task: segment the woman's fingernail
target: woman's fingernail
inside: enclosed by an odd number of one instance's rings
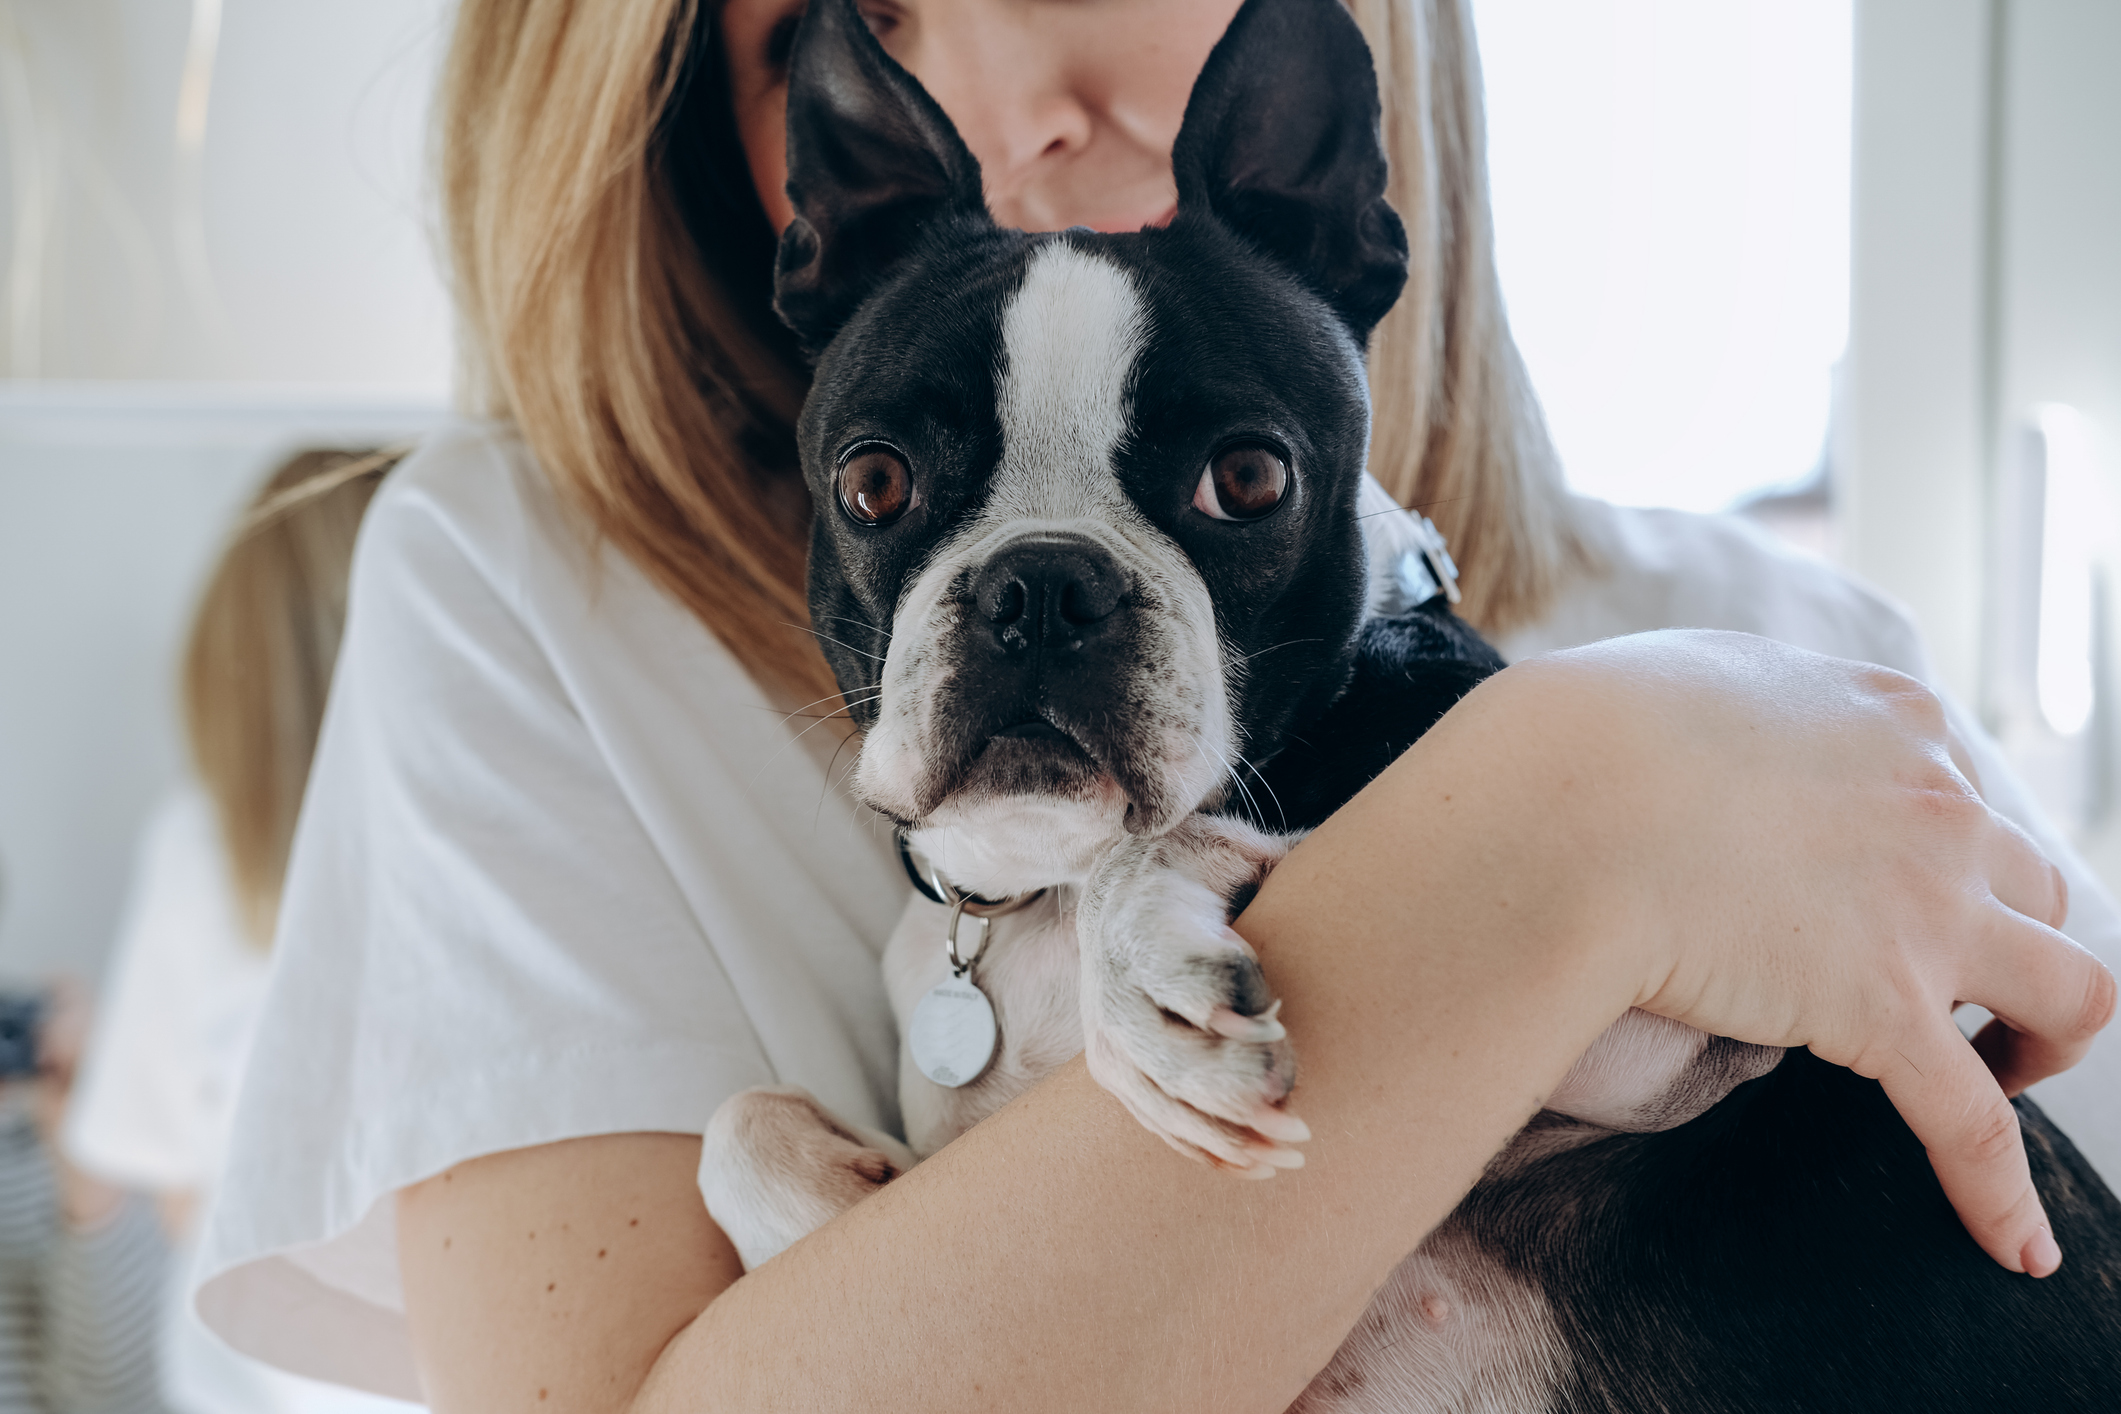
[[[2046,1277],[2059,1268],[2061,1261],[2061,1252],[2050,1230],[2046,1225],[2041,1225],[2024,1247],[2021,1254],[2021,1261],[2025,1271],[2035,1277]]]

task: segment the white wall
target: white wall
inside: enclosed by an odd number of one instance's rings
[[[2046,404],[2065,404],[2080,413],[2085,449],[2106,496],[2098,511],[2106,577],[2105,676],[2090,736],[2055,758],[2056,743],[2040,741],[2041,724],[2005,723],[2020,754],[2049,768],[2094,775],[2087,803],[2097,814],[2083,832],[2084,844],[2109,881],[2121,885],[2121,681],[2121,530],[2121,303],[2121,5],[2109,0],[2010,0],[2000,37],[2003,107],[1996,145],[2002,160],[1997,184],[1994,402],[2000,471],[2012,433]],[[2075,795],[2063,781],[2056,794]]]
[[[1485,86],[1497,254],[1512,327],[1539,393],[1572,486],[1619,502],[1720,510],[1746,493],[1803,480],[1821,461],[1829,418],[1832,368],[1847,337],[1851,0],[1474,0]]]
[[[441,0],[0,0],[0,256],[0,372],[14,377],[196,379],[358,385],[437,400],[447,395],[452,361],[447,302],[430,251],[425,145],[428,103],[450,6]],[[188,149],[179,115],[187,81],[206,99],[197,145]]]
[[[1846,563],[1910,606],[1925,632],[1944,683],[1983,712],[2058,814],[2103,795],[2108,818],[2080,822],[2079,837],[2108,880],[2121,885],[2121,826],[2111,817],[2121,739],[2113,594],[2109,592],[2103,704],[2086,738],[2071,744],[2042,739],[2004,711],[2019,689],[2005,680],[1992,604],[2013,588],[2001,575],[1996,530],[2014,481],[2013,439],[2042,404],[2069,403],[2083,415],[2087,447],[2110,506],[2121,504],[2121,153],[2121,7],[2108,0],[1857,0],[1851,339],[1836,468],[1840,547]],[[2108,585],[2121,587],[2121,564],[2111,555],[2121,527],[2106,525]]]
[[[175,704],[175,659],[194,599],[230,519],[278,456],[299,446],[389,442],[433,423],[437,410],[255,389],[17,384],[0,388],[0,876],[0,985],[61,968],[93,976],[112,937],[139,826],[157,798],[178,779],[181,756]]]
[[[1897,596],[1917,615],[1942,681],[1967,703],[1979,702],[1987,455],[1984,410],[1988,352],[1985,320],[1989,0],[1857,0],[1856,21],[1850,337],[1836,461],[1838,541],[1843,562]]]
[[[229,516],[278,455],[301,445],[387,441],[432,422],[448,396],[452,359],[447,303],[431,252],[425,152],[428,98],[451,5],[439,0],[0,0],[0,375],[0,494],[0,976],[20,977],[60,965],[93,974],[110,939],[138,825],[179,769],[172,680],[179,635]],[[185,93],[205,98],[203,128],[179,121]]]

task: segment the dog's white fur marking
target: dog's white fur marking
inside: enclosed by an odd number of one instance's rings
[[[768,1087],[742,1092],[720,1105],[704,1133],[698,1183],[710,1214],[734,1245],[748,1272],[916,1163],[915,1156],[896,1138],[839,1121],[806,1091],[795,1087]]]
[[[996,386],[1004,449],[986,516],[992,521],[1064,521],[1134,515],[1113,473],[1113,458],[1129,431],[1128,387],[1150,332],[1148,313],[1129,275],[1111,262],[1056,241],[1038,251],[1002,318],[1004,361]]]
[[[1130,669],[1156,745],[1153,767],[1167,798],[1147,831],[1157,833],[1202,803],[1222,782],[1237,751],[1213,610],[1205,585],[1183,551],[1142,516],[1118,482],[1113,461],[1129,432],[1128,387],[1150,331],[1147,308],[1125,269],[1058,239],[1039,247],[1004,312],[996,394],[1003,450],[982,512],[935,551],[898,606],[883,671],[877,722],[866,737],[853,781],[858,794],[889,815],[917,822],[914,841],[955,883],[993,896],[1080,880],[1125,832],[1128,801],[1118,789],[1092,789],[1078,797],[946,799],[932,811],[920,808],[939,714],[950,712],[953,664],[943,650],[972,610],[964,588],[978,568],[1026,536],[1064,535],[1087,539],[1112,556],[1130,580],[1130,605],[1152,645]]]
[[[1394,1270],[1340,1350],[1290,1409],[1289,1414],[1513,1414],[1546,1409],[1567,1367],[1567,1351],[1545,1295],[1486,1256],[1456,1225],[1448,1221]]]
[[[924,1159],[1070,1059],[1083,1049],[1082,1021],[1077,999],[1078,959],[1075,933],[1062,906],[1061,891],[1053,891],[1028,908],[997,918],[975,978],[997,1009],[1000,1046],[988,1070],[969,1085],[949,1089],[926,1079],[901,1046],[899,1088],[902,1117],[910,1147]],[[922,997],[950,973],[942,945],[948,910],[916,895],[884,952],[883,971],[895,1014],[908,1018]]]

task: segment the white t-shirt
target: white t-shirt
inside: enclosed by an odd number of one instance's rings
[[[799,1083],[854,1123],[895,1130],[896,1039],[877,961],[908,893],[882,826],[851,803],[715,638],[614,550],[591,544],[510,432],[468,425],[437,435],[394,473],[370,509],[356,558],[347,633],[283,901],[276,974],[240,1105],[229,1169],[206,1239],[198,1304],[209,1323],[238,1347],[293,1370],[417,1398],[395,1258],[392,1193],[465,1158],[577,1136],[628,1131],[699,1132],[721,1099],[752,1084]],[[1854,657],[1921,666],[1907,621],[1871,593],[1729,521],[1586,507],[1608,544],[1613,576],[1578,588],[1548,627],[1511,640],[1516,653],[1630,630],[1677,625],[1746,628]],[[2077,909],[2115,940],[2121,925],[2080,865]]]
[[[144,830],[126,907],[61,1139],[69,1157],[82,1169],[121,1186],[145,1192],[211,1195],[219,1177],[245,1061],[266,991],[270,954],[243,934],[214,806],[198,788],[185,788],[163,801]],[[187,1243],[173,1253],[170,1291],[158,1333],[159,1378],[164,1403],[177,1414],[404,1414],[411,1406],[298,1377],[235,1353],[205,1329],[190,1302],[192,1249]]]

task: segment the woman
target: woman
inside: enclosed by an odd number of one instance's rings
[[[505,1408],[1284,1408],[1337,1345],[1386,1271],[1442,1215],[1592,1036],[1631,1003],[1748,1040],[1803,1045],[1881,1079],[1925,1140],[1971,1231],[2006,1268],[2045,1273],[2056,1263],[2002,1096],[2078,1057],[2113,1005],[2111,977],[2054,931],[2068,908],[2058,873],[1953,770],[1937,700],[1899,674],[1714,634],[1625,641],[1518,665],[1482,688],[1276,873],[1244,917],[1305,1057],[1306,1169],[1243,1186],[1174,1160],[1072,1065],[933,1159],[745,1279],[693,1187],[700,1126],[721,1098],[752,1083],[801,1083],[849,1120],[890,1129],[896,1046],[874,960],[906,894],[886,845],[831,786],[836,741],[784,725],[834,694],[801,629],[804,506],[788,433],[804,380],[766,305],[781,178],[779,111],[793,4],[471,0],[459,15],[442,139],[455,275],[491,421],[438,438],[398,471],[363,531],[346,646],[288,885],[277,974],[213,1234],[200,1308],[236,1344],[293,1367],[465,1411]],[[1736,534],[1573,508],[1562,494],[1500,312],[1486,230],[1476,69],[1462,5],[1357,3],[1386,78],[1398,201],[1415,235],[1414,287],[1373,348],[1379,477],[1445,522],[1482,625],[1514,645],[1554,634],[1567,605],[1620,616],[1666,577],[1675,615],[1749,571],[1772,588],[1722,607],[1861,659],[1914,653],[1897,620],[1867,594]],[[1190,83],[1236,0],[898,0],[871,20],[967,135],[1004,222],[1132,228],[1170,212],[1168,153]],[[2011,1017],[1983,1042],[1994,1078],[1948,1020],[1962,997]]]
[[[195,612],[182,657],[183,718],[193,781],[162,804],[145,831],[141,858],[64,1138],[71,1158],[97,1175],[156,1196],[168,1239],[187,1260],[195,1243],[199,1202],[217,1181],[244,1059],[265,991],[271,937],[291,843],[343,625],[355,532],[393,456],[313,449],[288,458],[258,488],[213,572]],[[375,1413],[395,1405],[288,1375],[231,1353],[207,1334],[189,1308],[187,1279],[171,1290],[161,1333],[161,1404],[181,1414]]]

